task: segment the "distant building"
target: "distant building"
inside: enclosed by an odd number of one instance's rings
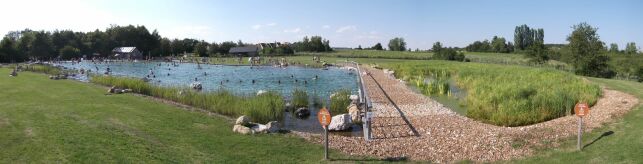
[[[247,46],[239,47],[234,47],[229,50],[229,54],[231,54],[237,56],[257,56],[260,48],[259,46],[251,45]]]
[[[114,55],[112,56],[116,58],[127,59],[141,59],[143,56],[141,52],[135,47],[117,47],[113,49],[112,52]]]

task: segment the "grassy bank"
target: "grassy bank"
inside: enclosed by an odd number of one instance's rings
[[[231,92],[222,90],[211,92],[198,92],[188,88],[171,88],[152,85],[140,79],[114,76],[105,76],[95,75],[89,80],[93,83],[109,86],[115,86],[118,88],[124,88],[131,89],[137,93],[156,97],[204,109],[217,113],[233,117],[237,117],[243,115],[249,116],[253,122],[266,123],[269,121],[282,121],[285,104],[281,95],[276,92],[270,92],[257,96],[241,96],[235,95]]]
[[[575,138],[567,141],[558,147],[546,149],[538,151],[536,156],[531,157],[524,159],[503,162],[518,163],[640,163],[643,159],[643,130],[639,127],[643,127],[643,103],[641,103],[622,118],[601,128],[592,130],[592,132],[583,134],[583,151],[577,151]],[[606,79],[594,78],[588,78],[591,82],[616,90],[635,95],[639,100],[643,99],[643,84],[638,82]]]
[[[395,70],[396,77],[404,79],[421,76],[427,77],[432,76],[439,72],[452,75],[458,87],[465,89],[467,93],[464,103],[467,107],[467,116],[479,120],[497,125],[508,126],[521,126],[545,121],[571,114],[574,105],[579,101],[584,101],[594,105],[600,95],[600,89],[597,85],[589,84],[573,74],[550,69],[542,69],[517,66],[507,66],[487,64],[438,61],[426,61],[422,62],[407,62],[395,64],[387,64],[383,66]],[[433,92],[447,92],[439,89],[441,83],[437,83]]]
[[[236,134],[231,131],[232,123],[220,117],[212,117],[201,113],[185,111],[177,107],[131,94],[105,95],[105,88],[90,84],[69,80],[49,80],[45,75],[27,72],[23,72],[17,77],[0,76],[0,139],[0,163],[181,163],[316,163],[321,161],[323,150],[321,145],[311,144],[300,138],[279,134],[246,136]],[[331,150],[331,159],[352,159],[347,156]],[[7,75],[11,70],[2,68],[0,74]]]

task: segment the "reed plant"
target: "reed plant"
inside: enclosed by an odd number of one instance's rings
[[[448,80],[453,80],[458,87],[465,90],[467,94],[463,102],[467,109],[467,116],[488,123],[504,126],[519,126],[537,123],[573,114],[572,109],[577,102],[586,102],[591,105],[595,104],[601,94],[601,90],[597,85],[589,83],[583,78],[570,73],[549,68],[536,68],[521,66],[509,66],[489,64],[465,63],[442,61],[428,61],[426,62],[409,62],[388,64],[383,66],[394,70],[397,77],[409,79],[418,86],[424,94],[428,95],[449,93],[449,85]],[[428,83],[424,83],[424,79],[416,78],[433,77]]]
[[[350,90],[346,89],[340,89],[331,97],[330,98],[330,112],[334,115],[348,113],[347,108],[349,104],[350,106],[351,101],[349,97],[351,94]]]
[[[102,85],[111,86],[130,89],[134,92],[168,100],[195,107],[200,108],[227,116],[236,117],[243,115],[249,116],[253,122],[264,123],[277,120],[282,120],[285,104],[282,97],[279,93],[272,91],[259,95],[236,95],[229,91],[225,90],[218,90],[210,92],[199,92],[188,88],[172,87],[165,87],[153,85],[142,80],[135,78],[113,76],[91,75],[90,82]]]
[[[292,106],[296,109],[298,108],[305,107],[307,108],[309,104],[309,99],[308,95],[306,91],[302,89],[297,88],[293,90],[292,94],[292,98],[291,102]]]

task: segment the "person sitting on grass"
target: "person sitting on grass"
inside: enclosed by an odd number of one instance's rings
[[[14,77],[17,76],[17,73],[16,69],[13,69],[11,73],[10,72],[10,76]]]

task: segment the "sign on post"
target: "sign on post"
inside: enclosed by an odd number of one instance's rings
[[[575,115],[578,116],[578,133],[577,146],[578,150],[582,150],[582,145],[581,147],[582,139],[582,131],[583,117],[587,115],[589,115],[590,109],[587,103],[577,103],[574,108]]]
[[[319,110],[318,115],[317,113],[318,119],[319,121],[322,126],[325,127],[329,125],[331,121],[331,117],[332,118],[328,110],[324,107],[323,108]]]
[[[332,117],[331,116],[330,112],[324,107],[322,109],[321,108],[317,114],[318,118],[318,119],[324,130],[324,138],[325,142],[324,147],[324,160],[328,160],[328,125],[330,125]]]

